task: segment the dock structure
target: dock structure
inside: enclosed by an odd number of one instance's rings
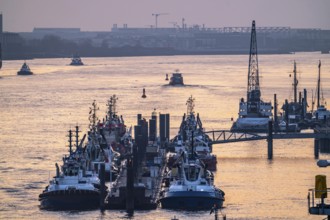
[[[129,213],[133,213],[136,210],[156,209],[158,205],[158,197],[162,181],[162,176],[164,172],[165,164],[165,149],[161,147],[163,142],[157,136],[157,117],[154,113],[148,123],[141,114],[137,114],[137,124],[134,128],[134,145],[131,153],[126,155],[121,165],[120,172],[116,180],[111,184],[109,193],[106,198],[106,208],[111,209],[121,209],[125,210]],[[160,127],[164,127],[163,123],[169,124],[164,120],[160,119]],[[166,133],[166,129],[164,129],[163,133]]]
[[[309,132],[302,133],[298,132],[292,132],[288,133],[282,132],[273,132],[273,122],[269,120],[268,133],[257,133],[237,131],[225,130],[218,130],[208,131],[204,132],[212,139],[212,144],[222,144],[239,142],[248,141],[267,140],[268,150],[268,159],[272,159],[273,155],[273,139],[307,139],[314,138],[314,154],[315,158],[319,158],[319,152],[329,152],[330,148],[330,127],[315,128]]]

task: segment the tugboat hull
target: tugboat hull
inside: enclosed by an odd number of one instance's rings
[[[25,71],[19,71],[18,70],[17,75],[33,75],[33,72]]]
[[[168,209],[172,209],[195,210],[210,210],[216,203],[217,207],[222,207],[224,201],[223,197],[219,194],[219,196],[215,196],[214,193],[204,192],[183,191],[181,192],[167,192],[160,200],[160,201],[162,208]]]
[[[83,66],[85,64],[81,63],[70,63],[71,66]]]
[[[100,195],[99,191],[81,190],[60,190],[56,191],[46,192],[39,195],[39,200],[41,204],[40,206],[42,209],[61,210],[78,210],[95,209],[99,207]]]
[[[179,73],[173,73],[172,77],[170,79],[169,85],[184,85],[183,78],[181,74]]]

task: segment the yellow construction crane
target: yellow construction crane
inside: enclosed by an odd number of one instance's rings
[[[158,26],[158,16],[161,15],[168,15],[168,13],[153,13],[152,16],[155,16],[155,28],[159,27]]]

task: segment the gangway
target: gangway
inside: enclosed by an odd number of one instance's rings
[[[212,136],[212,144],[232,143],[233,142],[251,141],[258,140],[262,140],[267,138],[267,134],[261,134],[246,132],[238,132],[227,130],[215,130],[211,131],[208,131],[204,133]]]
[[[319,129],[309,130],[309,132],[301,132],[303,133],[296,132],[292,132],[288,133],[284,132],[273,132],[273,124],[270,120],[268,128],[268,133],[255,133],[238,131],[222,130],[215,130],[203,132],[208,135],[211,140],[211,144],[221,144],[248,141],[267,140],[268,146],[268,159],[272,159],[273,155],[273,139],[301,139],[314,138],[314,155],[317,159],[319,155],[319,149],[323,147],[330,147],[330,128],[325,128]]]
[[[220,144],[247,141],[264,140],[268,138],[268,133],[259,133],[243,132],[239,132],[227,130],[214,130],[212,131],[208,131],[204,133],[210,135],[211,135],[212,142],[210,143],[215,144]],[[296,139],[317,138],[325,138],[330,137],[330,133],[308,132],[304,133],[294,132],[286,133],[282,132],[284,133],[273,133],[272,135],[272,139]]]

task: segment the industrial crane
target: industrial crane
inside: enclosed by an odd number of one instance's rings
[[[158,16],[161,15],[168,15],[168,13],[153,13],[152,16],[155,16],[155,28],[159,27],[158,26]]]

